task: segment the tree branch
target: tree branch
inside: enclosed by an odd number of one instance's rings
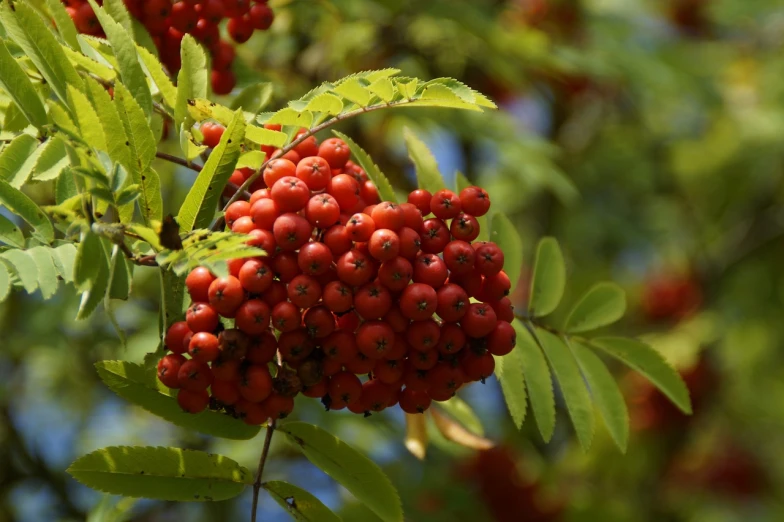
[[[202,167],[196,164],[194,164],[182,158],[166,153],[159,151],[156,152],[156,157],[163,160],[188,168],[197,172],[201,172]]]
[[[262,482],[261,481],[263,472],[269,452],[272,437],[276,427],[276,421],[273,420],[268,426],[256,476],[253,486],[253,496],[252,505],[251,522],[256,522],[257,518],[257,514],[258,500]]]

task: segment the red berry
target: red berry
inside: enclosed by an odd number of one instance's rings
[[[444,323],[441,328],[441,333],[437,347],[438,351],[443,354],[448,355],[456,353],[462,350],[467,341],[467,338],[461,327],[455,323]]]
[[[222,125],[208,121],[202,124],[200,128],[203,138],[203,144],[211,148],[215,148],[219,143],[225,129]]]
[[[260,336],[251,341],[247,353],[246,358],[249,363],[262,365],[271,362],[275,357],[278,345],[277,340],[271,332],[267,331]]]
[[[194,360],[188,360],[181,365],[177,375],[180,387],[187,390],[196,392],[205,390],[213,383],[213,376],[209,367],[206,363]]]
[[[261,293],[267,290],[272,283],[273,277],[272,271],[266,263],[258,259],[253,258],[244,262],[239,272],[238,279],[245,290],[250,293]]]
[[[480,226],[476,218],[465,213],[461,213],[451,221],[450,232],[454,239],[469,242],[474,241],[478,236],[480,232]]]
[[[400,239],[400,250],[399,255],[410,261],[414,261],[417,256],[420,252],[421,246],[421,237],[419,233],[412,229],[407,227],[404,227],[397,232]]]
[[[234,48],[231,44],[222,40],[219,40],[212,49],[212,69],[218,71],[229,70],[236,56]]]
[[[358,290],[354,296],[354,307],[356,312],[365,320],[380,319],[389,311],[392,305],[392,297],[388,289],[376,282],[372,282],[365,285]]]
[[[405,413],[412,414],[423,413],[431,406],[431,400],[425,391],[417,391],[407,388],[401,392],[399,401],[400,407]]]
[[[396,233],[386,228],[380,228],[373,232],[368,243],[368,248],[370,255],[380,262],[384,262],[396,258],[400,250],[400,239]]]
[[[232,232],[243,234],[248,234],[256,228],[255,224],[250,216],[242,216],[234,222],[231,228]]]
[[[472,245],[476,253],[475,267],[478,272],[485,276],[489,276],[499,273],[503,267],[504,261],[504,255],[500,248],[495,243],[489,242],[479,242]]]
[[[393,231],[397,231],[404,226],[405,222],[404,210],[397,204],[389,202],[384,202],[375,206],[372,211],[371,217],[377,229],[388,229]]]
[[[346,371],[341,371],[331,377],[328,387],[328,393],[333,400],[339,400],[346,404],[359,400],[362,393],[362,383],[356,375]]]
[[[358,350],[364,355],[370,359],[380,359],[391,349],[395,342],[395,335],[391,328],[387,323],[380,321],[369,321],[362,324],[358,329],[356,333],[356,341]]]
[[[283,301],[274,306],[271,312],[271,323],[273,327],[279,331],[283,332],[296,330],[300,327],[302,318],[300,308],[288,301]]]
[[[409,354],[409,363],[415,368],[419,370],[430,370],[438,363],[439,357],[439,352],[434,349],[423,351],[415,351]]]
[[[192,359],[198,361],[205,363],[211,362],[217,359],[220,354],[218,339],[214,334],[204,332],[194,333],[189,344],[188,352]]]
[[[287,288],[285,284],[279,281],[273,281],[268,290],[261,295],[262,300],[268,304],[272,308],[279,303],[287,299]]]
[[[435,193],[432,198],[430,204],[430,209],[437,218],[445,220],[454,218],[460,213],[462,206],[459,197],[453,192],[447,189],[442,189]]]
[[[349,237],[356,242],[365,242],[369,240],[376,228],[375,222],[371,217],[363,213],[357,213],[352,216],[346,225],[346,227]]]
[[[250,205],[248,202],[240,200],[233,203],[226,209],[225,215],[225,219],[228,226],[232,226],[235,221],[241,217],[250,215]]]
[[[234,410],[242,421],[249,425],[260,425],[267,421],[268,415],[263,403],[253,402],[240,398],[234,406]]]
[[[216,23],[205,18],[200,18],[197,23],[195,29],[191,32],[192,36],[201,42],[208,48],[213,48],[220,39],[220,32]],[[211,0],[215,2],[220,0]]]
[[[280,215],[281,211],[276,202],[270,198],[264,198],[253,203],[249,210],[250,215],[256,228],[269,231],[272,231],[275,222]]]
[[[513,326],[509,322],[499,321],[489,335],[487,342],[487,348],[490,353],[494,355],[501,356],[508,354],[512,351],[516,344],[516,332]]]
[[[222,316],[232,318],[245,298],[244,290],[240,282],[236,277],[229,275],[229,276],[218,278],[211,283],[208,290],[209,302],[212,307]]]
[[[407,287],[403,292],[400,299],[400,309],[404,316],[414,321],[428,319],[435,313],[437,305],[437,297],[436,290],[426,284],[414,283]]]
[[[410,324],[410,320],[403,315],[400,309],[397,305],[393,305],[389,312],[384,316],[383,320],[390,325],[395,333],[402,333],[406,331]]]
[[[305,182],[295,177],[287,176],[280,179],[273,184],[270,193],[271,197],[279,207],[282,212],[297,212],[303,209],[310,198],[310,190]]]
[[[241,376],[239,384],[239,390],[241,395],[245,400],[256,403],[263,402],[272,392],[272,378],[266,365],[251,365],[245,369]]]
[[[473,216],[482,216],[486,214],[491,204],[489,196],[485,190],[479,187],[472,186],[464,189],[460,192],[459,197],[463,211]]]
[[[296,168],[296,177],[302,180],[308,187],[312,191],[319,191],[326,188],[332,175],[330,166],[325,159],[318,156],[303,158],[298,164]]]
[[[443,255],[444,261],[450,273],[458,275],[470,272],[474,269],[476,255],[474,250],[470,244],[464,241],[454,240],[447,244],[444,250]]]
[[[427,253],[437,254],[442,252],[451,239],[449,231],[443,221],[437,218],[432,218],[424,221],[420,236],[421,236],[421,250]]]
[[[318,155],[326,160],[332,169],[340,169],[345,166],[350,157],[351,151],[344,141],[338,138],[329,138],[321,143],[318,150]]]
[[[363,409],[367,411],[373,411],[378,412],[383,410],[391,405],[395,397],[395,388],[378,380],[369,380],[363,384],[361,400]]]
[[[340,174],[331,178],[328,183],[326,189],[327,193],[333,196],[338,203],[341,210],[345,212],[357,205],[360,199],[360,188],[358,182],[351,176],[344,174]]]
[[[411,192],[408,197],[407,202],[416,206],[424,217],[431,212],[430,204],[432,199],[432,194],[426,190],[422,189],[418,189]]]
[[[408,285],[413,275],[413,268],[411,263],[406,259],[402,257],[398,257],[385,262],[379,267],[378,274],[378,281],[392,292],[399,292],[404,290]]]
[[[220,381],[216,380],[211,387],[211,394],[218,402],[224,405],[235,405],[241,398],[239,390],[239,384],[235,381]]]
[[[279,179],[286,177],[296,177],[296,164],[289,160],[284,158],[277,158],[269,161],[263,172],[263,178],[265,183],[268,187],[272,187]]]
[[[206,303],[194,302],[189,308],[186,313],[186,318],[187,324],[190,330],[195,333],[200,332],[212,332],[217,328],[220,320],[218,313],[212,306]]]
[[[447,266],[441,258],[434,254],[423,254],[419,255],[413,265],[413,281],[417,283],[423,283],[437,289],[444,284],[448,276]]]
[[[318,155],[318,143],[315,137],[311,135],[298,144],[294,149],[301,158],[304,158]],[[302,129],[297,135],[297,139],[300,139],[308,130]]]
[[[324,234],[323,242],[327,245],[335,257],[339,256],[347,252],[352,249],[353,243],[344,225],[339,224],[331,226]]]
[[[230,36],[236,43],[244,43],[248,41],[252,35],[254,28],[249,18],[243,17],[230,18],[227,25],[227,29]]]
[[[263,404],[264,409],[271,419],[276,420],[283,419],[289,416],[293,410],[294,406],[294,399],[291,397],[287,397],[276,394],[272,394]]]
[[[282,333],[278,340],[278,349],[282,357],[286,362],[295,363],[306,359],[313,351],[315,347],[313,340],[309,337],[303,328],[294,331]]]
[[[463,288],[456,284],[448,283],[441,287],[437,292],[437,305],[436,312],[444,321],[451,322],[455,322],[460,321],[467,311],[469,303],[469,297]]]
[[[212,363],[212,370],[214,378],[213,387],[214,388],[216,382],[239,381],[240,377],[241,360],[220,357]]]
[[[303,274],[314,276],[321,275],[328,272],[333,260],[333,256],[331,251],[324,243],[312,242],[302,246],[298,254],[298,265]]]
[[[406,368],[406,364],[404,359],[396,359],[392,360],[386,359],[382,359],[377,362],[373,370],[373,377],[387,384],[393,384],[399,382],[403,377],[404,372]]]
[[[312,228],[309,222],[305,218],[293,213],[287,213],[282,215],[275,221],[272,231],[277,245],[281,250],[288,251],[293,251],[298,249],[308,242],[312,234]]]
[[[422,214],[416,206],[410,203],[402,203],[399,207],[403,210],[404,222],[404,226],[416,230],[420,230],[424,222]]]
[[[468,381],[484,381],[493,374],[495,367],[495,361],[492,354],[488,352],[480,355],[475,353],[470,350],[466,350],[462,352],[460,360],[462,371]]]
[[[354,249],[342,255],[336,264],[338,277],[344,282],[352,286],[360,286],[368,282],[374,277],[377,270],[374,263],[370,257],[358,250]]]
[[[175,389],[180,387],[178,376],[179,369],[186,361],[185,357],[184,357],[178,353],[176,354],[169,354],[163,357],[159,362],[157,366],[157,375],[162,384],[170,388]]]
[[[250,299],[242,304],[237,311],[235,321],[236,327],[245,333],[252,336],[259,335],[268,329],[270,322],[270,308],[264,301],[257,299]]]
[[[335,329],[335,319],[331,311],[325,305],[318,305],[307,310],[303,317],[303,324],[309,335],[316,339],[321,339],[330,335]]]
[[[461,320],[461,325],[467,336],[474,338],[480,338],[489,334],[496,326],[498,322],[494,311],[490,305],[485,303],[472,303],[468,305],[466,313]]]
[[[503,297],[500,301],[494,302],[489,303],[493,308],[499,321],[503,321],[511,323],[514,319],[515,316],[514,311],[514,307],[508,297]]]
[[[415,321],[411,324],[406,333],[406,339],[409,345],[414,349],[420,351],[434,351],[439,341],[441,331],[439,325],[432,318],[420,321]]]
[[[209,395],[206,390],[197,390],[193,391],[185,389],[180,389],[177,394],[177,402],[181,409],[192,414],[200,413],[206,409],[209,403]]]
[[[484,301],[498,301],[509,295],[511,288],[511,282],[507,274],[503,270],[495,274],[491,275],[484,278],[483,286],[481,292]]]
[[[305,275],[298,275],[288,284],[287,289],[289,299],[292,303],[301,308],[309,308],[317,303],[321,298],[322,292],[322,288],[316,279],[311,276]]]
[[[180,321],[172,324],[167,331],[164,341],[166,348],[176,354],[182,353],[187,350],[183,345],[183,340],[187,334],[192,333],[186,321]]]
[[[248,14],[248,18],[252,26],[256,30],[268,30],[274,20],[274,14],[271,8],[265,3],[257,3],[250,7]]]
[[[171,6],[171,25],[180,31],[185,33],[189,33],[195,29],[199,16],[193,6],[184,1],[178,1]]]
[[[328,359],[333,359],[341,363],[347,363],[356,356],[358,351],[356,343],[356,338],[351,330],[338,329],[331,334],[322,342],[322,350]]]
[[[340,212],[340,208],[335,198],[328,194],[316,194],[308,202],[305,209],[307,219],[315,228],[324,229],[336,224],[339,220]]]

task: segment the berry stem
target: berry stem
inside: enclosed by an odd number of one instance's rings
[[[256,522],[257,516],[258,499],[262,483],[261,481],[263,472],[268,455],[272,439],[276,426],[276,422],[274,419],[268,426],[256,476],[253,486],[253,494],[251,518],[251,522]]]

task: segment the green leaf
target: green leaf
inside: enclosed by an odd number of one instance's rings
[[[529,315],[538,317],[546,316],[555,310],[563,295],[566,278],[566,271],[562,253],[557,241],[553,238],[548,237],[542,239],[539,243],[532,278],[529,303]]]
[[[527,398],[524,374],[523,354],[520,347],[515,347],[510,353],[502,357],[495,357],[496,364],[495,373],[500,383],[507,407],[511,417],[518,429],[522,428],[523,423],[525,419],[527,408]]]
[[[177,84],[177,95],[175,109],[175,123],[179,127],[188,115],[188,100],[207,97],[208,82],[207,73],[207,59],[203,50],[193,37],[186,34],[181,45],[181,56],[182,66],[178,75]]]
[[[149,167],[157,152],[157,142],[144,114],[139,106],[124,87],[118,83],[115,87],[115,95],[114,99],[116,108],[126,133],[131,159],[127,167],[132,176],[133,183],[138,185],[142,188],[139,203],[144,223],[149,226],[151,221],[161,219],[162,211],[162,197],[158,175]]]
[[[94,59],[67,47],[62,47],[66,55],[73,65],[77,68],[83,70],[96,76],[104,81],[111,82],[115,81],[117,77],[115,70],[104,64],[99,62]]]
[[[451,78],[438,78],[427,82],[424,86],[426,88],[436,84],[445,86],[453,93],[465,102],[493,109],[497,108],[496,104],[482,94],[476,91],[459,81]]]
[[[340,114],[343,108],[343,103],[341,99],[333,94],[327,93],[322,93],[311,99],[305,107],[305,110],[313,112],[320,112],[332,115]]]
[[[397,197],[391,184],[387,178],[380,169],[373,161],[369,154],[362,149],[359,145],[346,135],[337,131],[333,131],[333,133],[347,143],[350,148],[353,156],[356,161],[366,172],[371,181],[375,184],[379,192],[379,195],[382,201],[397,202]]]
[[[128,33],[132,33],[132,25],[130,13],[129,13],[124,4],[123,0],[103,0],[103,6],[106,11],[111,17],[114,20],[122,26]]]
[[[8,270],[7,266],[2,262],[0,262],[0,302],[4,301],[10,293],[11,287],[11,275]]]
[[[537,328],[536,335],[557,379],[571,419],[582,447],[587,451],[590,447],[595,430],[593,410],[590,396],[576,360],[570,349],[562,339],[545,330]]]
[[[77,38],[77,31],[74,23],[68,14],[61,0],[46,0],[48,10],[55,22],[59,33],[67,45],[76,50],[80,48]]]
[[[164,102],[169,107],[173,109],[177,106],[177,89],[172,82],[164,70],[160,61],[149,51],[143,47],[137,45],[137,51],[150,77],[154,82],[160,92]]]
[[[51,100],[47,100],[47,104],[49,108],[49,116],[56,126],[66,132],[70,132],[72,134],[78,134],[78,130],[63,104]]]
[[[108,289],[109,283],[109,275],[110,269],[108,256],[104,244],[106,240],[99,238],[99,252],[95,261],[97,265],[97,270],[93,282],[86,291],[82,294],[79,308],[76,318],[78,320],[84,320],[90,317],[97,307],[103,301]]]
[[[127,300],[131,291],[132,274],[131,270],[132,266],[127,261],[117,245],[112,248],[110,256],[109,289],[107,297],[112,299]]]
[[[286,482],[280,481],[270,481],[262,484],[262,486],[280,506],[286,510],[293,518],[299,522],[340,522],[340,518],[336,515],[319,500],[314,496],[308,492],[296,486]]]
[[[578,342],[572,342],[570,345],[574,354],[587,381],[594,401],[600,412],[611,436],[622,452],[626,451],[629,435],[629,416],[623,395],[611,373],[597,355],[583,344]]]
[[[355,78],[351,78],[336,86],[333,91],[359,106],[364,107],[368,106],[372,97],[371,93]]]
[[[77,255],[77,249],[71,242],[57,247],[51,250],[52,259],[59,276],[67,283],[73,282],[74,278],[74,268]]]
[[[152,112],[152,98],[146,78],[139,62],[136,47],[131,36],[127,30],[110,16],[104,9],[98,6],[94,0],[89,1],[112,47],[113,53],[117,60],[119,72],[123,84],[133,96],[147,118]]]
[[[255,83],[245,88],[232,100],[230,107],[234,112],[239,109],[252,114],[257,114],[267,106],[272,99],[273,91],[273,84],[269,82]]]
[[[382,101],[387,102],[391,101],[394,98],[395,92],[394,86],[390,80],[386,78],[379,78],[371,83],[367,88],[371,92],[379,97]]]
[[[268,119],[264,120],[260,115],[259,120],[261,123],[276,124],[287,126],[293,126],[305,128],[310,128],[313,121],[313,114],[308,111],[299,112],[289,107],[286,107],[272,114]]]
[[[73,281],[78,291],[85,291],[92,287],[95,283],[104,254],[99,237],[93,231],[88,231],[78,245],[77,253],[74,260],[73,277]]]
[[[344,487],[369,508],[385,522],[402,522],[404,518],[398,494],[387,477],[376,464],[349,445],[318,427],[301,422],[291,422],[281,425],[279,430],[286,434],[291,442],[314,464]]]
[[[476,218],[480,226],[480,231],[476,241],[490,241],[490,228],[487,214]],[[463,173],[458,171],[456,174],[456,190],[457,194],[465,188],[473,186]]]
[[[32,258],[38,273],[38,286],[44,299],[47,300],[57,292],[59,284],[54,264],[48,248],[39,246],[32,248],[27,251],[28,255]]]
[[[407,82],[400,81],[396,82],[398,92],[405,98],[409,100],[413,98],[416,92],[419,81],[416,78]]]
[[[52,224],[42,210],[26,195],[3,180],[0,180],[0,203],[13,213],[20,217],[33,227],[33,235],[48,244],[54,240],[54,230]]]
[[[13,187],[17,189],[21,188],[32,173],[32,165],[28,164],[28,158],[35,152],[39,145],[38,140],[27,134],[20,134],[4,148],[0,152],[0,179],[4,180]]]
[[[1,2],[0,7],[0,20],[11,39],[18,44],[40,72],[57,95],[62,101],[67,99],[66,84],[81,85],[81,79],[67,58],[63,49],[38,12],[27,2],[15,2],[12,9],[9,2]]]
[[[67,87],[69,104],[74,110],[78,126],[84,141],[96,150],[107,151],[106,135],[96,112],[91,102],[82,91],[83,87],[78,88],[74,86],[70,85]]]
[[[259,170],[265,160],[266,156],[264,152],[255,150],[244,153],[240,156],[235,169],[250,168],[253,170]]]
[[[432,193],[445,188],[445,184],[440,174],[436,160],[426,145],[412,132],[408,128],[404,128],[404,138],[408,149],[408,153],[410,158],[414,164],[419,188],[427,190]]]
[[[418,99],[412,101],[409,105],[417,106],[438,107],[461,109],[482,112],[481,108],[474,104],[465,102],[449,89],[442,85],[435,84],[426,88]]]
[[[108,493],[130,497],[141,497],[173,501],[216,501],[230,499],[240,494],[254,480],[250,471],[226,457],[193,450],[184,450],[179,448],[114,446],[99,449],[76,460],[66,471],[78,481],[91,488]]]
[[[22,232],[16,224],[0,213],[0,242],[18,248],[24,248],[25,244],[25,240]]]
[[[160,270],[161,290],[161,322],[162,328],[161,333],[166,332],[169,326],[175,322],[182,320],[184,315],[185,293],[185,277],[178,275],[171,271],[162,269]]]
[[[551,440],[555,426],[555,405],[551,374],[543,353],[529,332],[518,319],[512,323],[515,328],[517,345],[515,349],[519,351],[522,359],[524,375],[531,407],[539,430],[545,442]]]
[[[247,425],[242,421],[208,409],[196,415],[184,412],[179,406],[174,396],[166,393],[166,389],[149,387],[147,383],[152,380],[157,383],[157,379],[144,366],[126,361],[103,361],[96,363],[97,371],[102,381],[119,396],[155,415],[184,428],[219,437],[236,440],[250,440],[260,431],[260,427]]]
[[[490,236],[490,240],[496,243],[504,254],[504,270],[510,279],[512,292],[517,287],[522,269],[523,257],[522,253],[523,245],[520,237],[515,226],[505,214],[498,212],[493,215],[492,222],[492,231]]]
[[[10,250],[0,253],[0,257],[6,260],[11,265],[23,287],[28,294],[33,294],[38,287],[38,283],[37,279],[38,275],[37,270],[35,265],[27,253],[22,250]]]
[[[608,282],[602,282],[595,285],[585,293],[572,309],[565,323],[565,330],[570,333],[590,331],[613,323],[622,318],[626,308],[626,300],[624,291],[616,284]]]
[[[472,409],[468,404],[458,397],[455,396],[447,401],[437,403],[436,406],[446,412],[456,421],[470,431],[479,436],[484,436],[484,429],[480,420]]]
[[[53,137],[46,141],[41,147],[42,149],[33,168],[33,179],[37,181],[48,181],[58,178],[62,173],[70,164],[70,160],[67,154],[64,141],[57,137]]]
[[[44,106],[30,79],[8,50],[5,44],[0,39],[0,87],[8,94],[30,123],[39,129],[48,123]]]
[[[645,376],[680,409],[685,413],[692,414],[691,403],[688,390],[678,372],[663,358],[661,354],[648,345],[638,340],[618,337],[602,337],[589,340],[590,347],[599,348]]]
[[[241,112],[237,110],[233,120],[224,133],[219,144],[212,152],[193,184],[181,207],[177,217],[177,221],[184,232],[188,232],[196,228],[207,228],[215,215],[216,207],[223,189],[232,173],[239,158],[245,130],[245,122]]]

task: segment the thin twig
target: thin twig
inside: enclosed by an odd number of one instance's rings
[[[262,482],[262,476],[270,448],[272,436],[273,436],[276,426],[276,422],[274,419],[268,426],[256,476],[253,486],[253,496],[252,505],[251,522],[256,522],[257,518],[257,514],[258,500]]]
[[[197,172],[201,172],[202,167],[196,164],[194,164],[182,158],[166,153],[158,151],[156,153],[156,157],[163,160],[188,168]]]

